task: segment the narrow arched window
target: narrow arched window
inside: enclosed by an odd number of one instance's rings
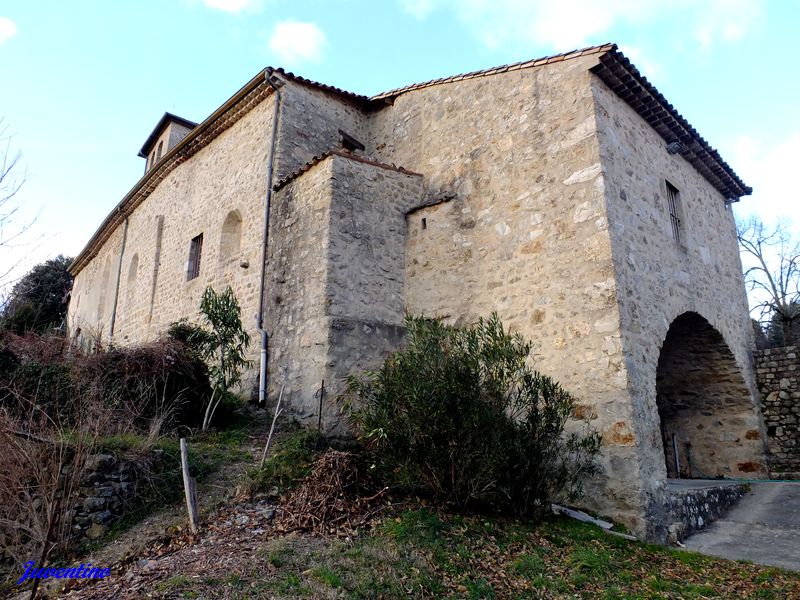
[[[222,227],[220,249],[220,262],[225,263],[231,260],[236,260],[240,259],[242,228],[242,219],[238,210],[234,210],[229,212],[224,221]]]
[[[135,294],[138,275],[138,266],[139,261],[138,254],[134,254],[130,263],[126,283],[126,292],[127,302],[130,306]]]
[[[156,163],[161,158],[163,146],[163,141],[160,141],[157,148],[155,159]]]

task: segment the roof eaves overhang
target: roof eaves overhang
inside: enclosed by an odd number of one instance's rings
[[[198,125],[149,169],[109,214],[68,268],[69,272],[75,277],[89,261],[96,256],[100,248],[111,236],[118,225],[123,222],[132,212],[176,167],[185,162],[272,93],[272,87],[265,82],[273,70],[269,68],[261,71],[207,118]]]
[[[614,45],[611,49],[599,57],[599,63],[590,69],[596,75],[616,94],[632,108],[668,143],[680,142],[680,154],[729,201],[736,201],[742,196],[752,194],[752,188],[746,185],[720,155],[687,121]]]

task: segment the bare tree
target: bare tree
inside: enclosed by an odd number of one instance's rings
[[[18,211],[20,207],[15,198],[25,182],[27,174],[21,164],[22,155],[20,151],[12,150],[11,137],[8,125],[4,123],[4,119],[0,116],[0,265],[0,285],[8,283],[6,280],[18,265],[18,262],[10,261],[4,256],[10,248],[23,242],[23,238],[32,226],[35,220],[27,220],[20,223]]]
[[[80,487],[84,482],[87,462],[107,421],[106,412],[100,407],[76,397],[75,421],[67,425],[41,408],[37,402],[19,396],[15,399],[19,405],[16,412],[0,406],[0,515],[0,558],[6,555],[19,565],[33,559],[39,569],[45,567],[52,556],[67,549],[72,533],[72,519]],[[30,598],[35,598],[40,580],[33,579]]]
[[[744,266],[744,277],[750,299],[751,309],[762,325],[770,323],[779,324],[782,330],[784,342],[787,346],[797,341],[800,325],[800,241],[792,235],[788,222],[781,220],[771,227],[767,227],[757,216],[738,224],[737,234],[742,254]]]

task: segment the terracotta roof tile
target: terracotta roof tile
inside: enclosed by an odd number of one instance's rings
[[[742,196],[752,194],[752,188],[746,185],[720,155],[688,122],[614,45],[610,50],[602,55],[599,63],[591,69],[610,89],[627,103],[661,135],[666,142],[679,141],[685,146],[679,153],[727,199],[737,199]]]
[[[351,153],[339,147],[333,148],[314,157],[309,161],[297,169],[281,179],[273,185],[273,190],[277,191],[292,181],[296,179],[324,160],[331,156],[339,156],[347,159],[398,172],[409,175],[418,176],[423,176],[420,174],[392,164],[383,163],[369,158]]]

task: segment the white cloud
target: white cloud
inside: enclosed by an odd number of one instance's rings
[[[663,75],[663,70],[662,65],[652,59],[639,47],[621,44],[620,49],[636,66],[645,77],[652,81],[657,81],[661,79]]]
[[[698,42],[704,49],[717,40],[736,41],[745,35],[748,24],[760,14],[762,0],[673,0],[667,3],[644,0],[529,0],[400,0],[401,6],[411,15],[422,20],[437,8],[449,10],[488,48],[506,47],[547,46],[561,51],[587,45],[592,41],[604,40],[612,28],[619,25],[640,26],[659,23],[666,17],[673,16],[688,20]]]
[[[796,182],[797,158],[800,154],[800,131],[794,131],[777,143],[771,146],[748,137],[740,137],[732,146],[732,165],[745,182],[753,187],[752,197],[744,197],[737,206],[737,213],[744,216],[755,213],[769,223],[780,218],[786,218],[793,222],[795,226],[800,227],[800,192]]]
[[[710,0],[705,3],[699,13],[695,30],[696,38],[702,48],[707,49],[718,39],[730,42],[734,42],[744,37],[749,26],[761,16],[762,10],[761,0]]]
[[[288,64],[295,64],[301,62],[320,60],[326,40],[325,34],[316,24],[291,21],[283,21],[276,25],[269,40],[269,47],[277,56],[281,60]]]
[[[204,4],[208,7],[232,13],[239,13],[245,10],[256,9],[260,8],[261,0],[203,0]]]
[[[421,20],[425,18],[434,10],[435,6],[436,0],[400,0],[403,9],[415,17]]]
[[[16,35],[17,31],[17,27],[15,22],[8,18],[0,16],[0,45]]]

